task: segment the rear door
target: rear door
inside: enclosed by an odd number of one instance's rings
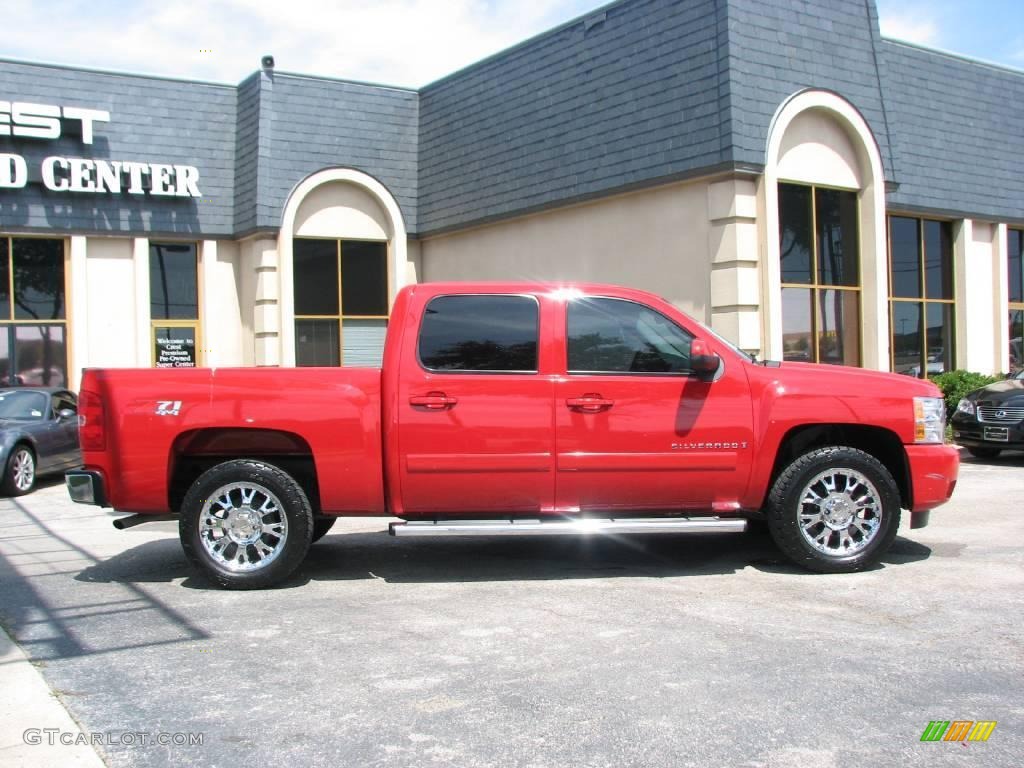
[[[533,513],[552,508],[554,491],[552,409],[553,377],[540,374],[541,302],[533,295],[487,294],[435,296],[426,300],[415,349],[403,354],[397,402],[402,497],[406,513],[481,516],[497,513]]]
[[[689,369],[691,342],[696,336],[661,309],[621,298],[580,297],[565,302],[567,341],[564,352],[565,374],[556,385],[555,402],[558,507],[565,511],[610,510],[732,509],[744,491],[749,474],[752,454],[752,412],[746,375],[739,360],[728,354],[716,381],[700,381]]]

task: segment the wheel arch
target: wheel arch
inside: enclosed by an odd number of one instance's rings
[[[169,509],[177,513],[190,487],[205,471],[219,464],[236,459],[249,459],[270,464],[291,475],[302,488],[316,512],[320,507],[319,481],[312,449],[307,441],[299,435],[285,430],[231,427],[212,427],[183,432],[172,442],[167,481]]]
[[[860,450],[874,457],[884,465],[893,477],[899,490],[901,506],[906,509],[912,508],[913,493],[909,463],[902,442],[896,433],[884,427],[856,424],[833,423],[825,424],[800,425],[791,429],[784,435],[775,457],[769,482],[762,500],[762,507],[779,476],[792,461],[811,450],[832,445],[846,446]]]

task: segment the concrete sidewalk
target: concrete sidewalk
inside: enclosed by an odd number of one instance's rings
[[[11,768],[105,768],[105,764],[94,749],[83,741],[82,732],[49,687],[39,672],[2,628],[0,628],[0,765]],[[84,742],[76,746],[75,741]]]

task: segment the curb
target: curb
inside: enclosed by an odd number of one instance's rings
[[[87,738],[22,650],[0,626],[0,763],[7,768],[105,768],[105,764],[93,747],[85,743],[74,743]],[[32,736],[38,736],[39,743],[26,743],[37,741]],[[26,739],[26,732],[33,734]]]

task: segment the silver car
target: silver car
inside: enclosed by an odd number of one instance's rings
[[[4,494],[14,496],[26,494],[33,490],[38,476],[62,471],[81,465],[76,396],[65,388],[19,387],[0,390],[0,467],[4,468],[0,485]]]

